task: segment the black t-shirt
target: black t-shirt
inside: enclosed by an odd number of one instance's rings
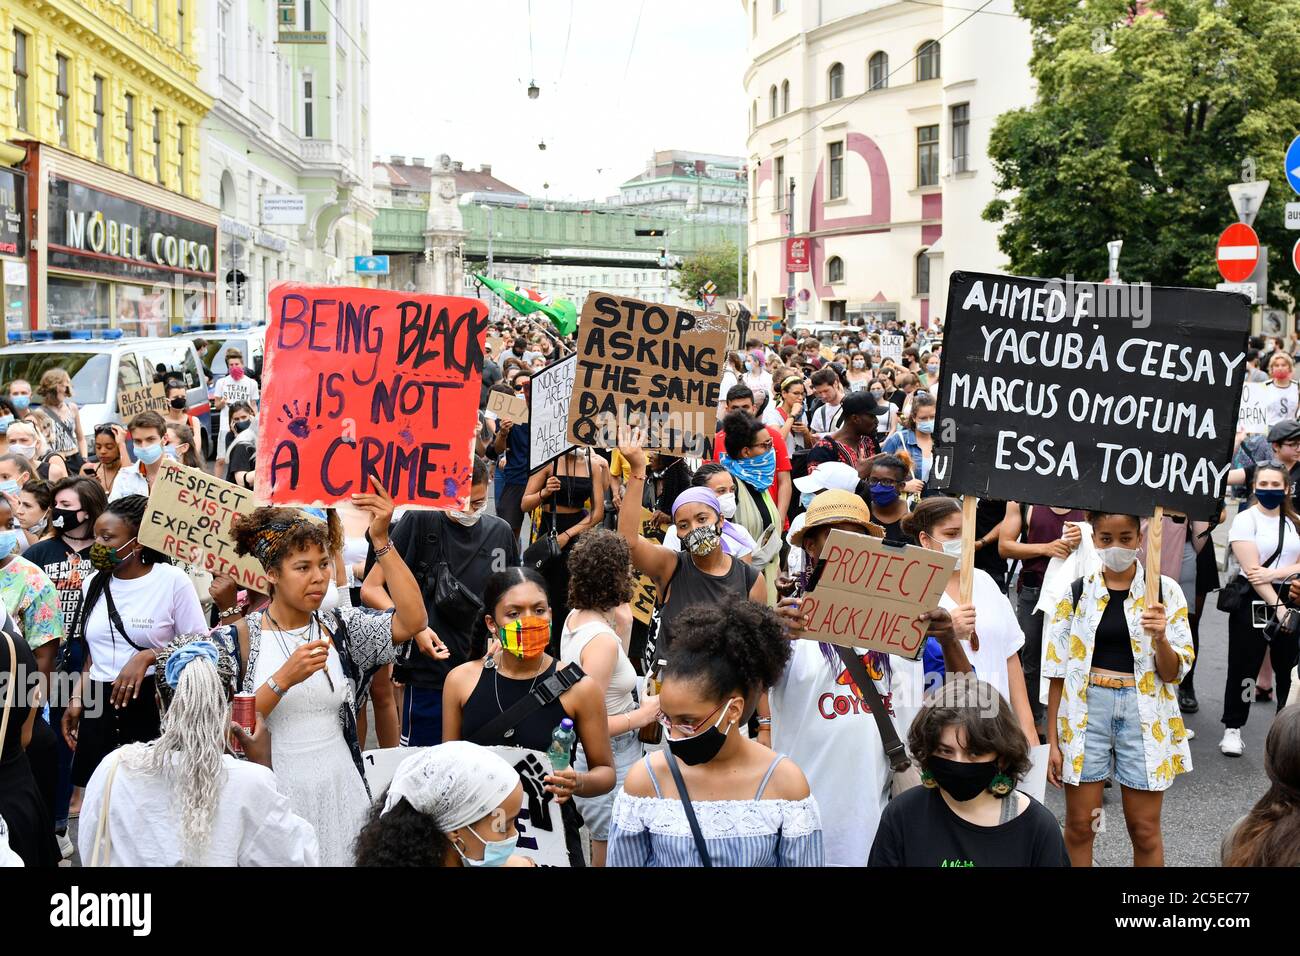
[[[1030,804],[1019,816],[1007,823],[991,827],[978,826],[960,818],[949,808],[938,789],[915,787],[890,801],[883,812],[869,858],[869,867],[1063,867],[1070,865],[1060,827],[1052,813],[1032,798]]]
[[[69,546],[61,536],[33,544],[23,554],[24,558],[41,568],[52,581],[59,595],[61,611],[63,615],[65,633],[70,640],[73,636],[73,626],[82,601],[82,583],[93,571],[89,561],[89,548],[79,553]]]
[[[1123,673],[1131,673],[1135,667],[1127,621],[1124,612],[1124,603],[1130,592],[1126,589],[1109,589],[1109,600],[1098,622],[1095,634],[1092,667]]]
[[[975,552],[974,566],[988,572],[1000,587],[1004,586],[1008,568],[1008,561],[999,555],[998,543],[995,539]],[[976,539],[981,539],[988,534],[1005,518],[1006,502],[988,498],[982,498],[978,502],[976,516]]]
[[[481,598],[488,579],[494,572],[519,564],[518,546],[508,524],[498,517],[485,515],[473,526],[465,527],[435,511],[412,511],[405,515],[392,530],[391,539],[395,550],[400,554],[422,588],[430,626],[452,653],[447,660],[435,660],[423,654],[411,642],[409,656],[401,665],[407,681],[417,687],[439,689],[451,669],[470,660],[472,637],[481,626],[481,621],[446,620],[434,604],[437,568],[445,560],[452,575],[473,594]]]

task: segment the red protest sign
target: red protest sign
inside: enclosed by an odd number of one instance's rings
[[[469,491],[488,311],[485,304],[475,299],[422,295],[365,288],[321,287],[285,282],[270,291],[257,455],[258,496],[275,504],[333,504],[370,490],[367,478],[376,477],[398,504],[462,510]]]

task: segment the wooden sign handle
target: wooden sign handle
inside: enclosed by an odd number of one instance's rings
[[[971,603],[973,588],[973,579],[976,530],[976,512],[978,500],[974,495],[965,495],[962,500],[962,549],[959,570],[959,603],[963,605]]]
[[[1164,510],[1163,506],[1156,506],[1148,527],[1147,552],[1146,556],[1145,581],[1147,595],[1158,594],[1159,590],[1161,573],[1160,568]]]

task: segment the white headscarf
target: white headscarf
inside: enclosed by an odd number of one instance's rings
[[[446,833],[485,818],[508,797],[520,783],[518,773],[502,758],[486,748],[464,741],[453,741],[430,747],[404,760],[396,771],[387,795],[382,813],[388,813],[402,797],[421,813],[432,817],[439,830]]]

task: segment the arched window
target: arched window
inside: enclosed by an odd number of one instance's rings
[[[751,112],[751,129],[757,128],[758,120],[758,102],[755,98],[753,102]]]
[[[829,259],[827,263],[827,282],[832,284],[843,281],[844,275],[843,260],[837,256]]]
[[[769,118],[772,119],[776,118],[778,114],[778,93],[776,85],[771,85],[769,93]]]
[[[887,53],[879,50],[869,58],[868,90],[883,89],[887,87],[889,70]]]
[[[228,170],[222,172],[220,183],[220,208],[223,213],[232,217],[236,215],[236,189],[233,177]]]
[[[930,261],[927,251],[923,250],[915,257],[915,282],[917,295],[930,295]]]
[[[935,79],[940,77],[940,45],[936,40],[925,41],[918,49],[917,60],[917,77],[918,81]]]
[[[781,91],[781,110],[782,114],[790,112],[790,85],[788,79],[782,82]]]
[[[828,72],[828,100],[836,100],[840,98],[844,95],[844,71],[841,63],[835,63],[830,68]]]

